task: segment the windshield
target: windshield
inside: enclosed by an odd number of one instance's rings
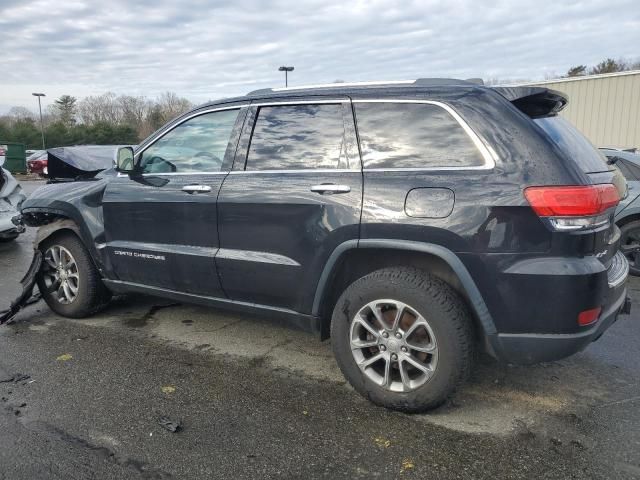
[[[534,122],[543,129],[548,136],[556,145],[572,159],[576,162],[583,172],[590,173],[607,171],[611,168],[607,165],[606,159],[573,125],[563,118],[558,116],[535,119]]]

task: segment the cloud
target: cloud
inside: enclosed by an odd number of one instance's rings
[[[296,66],[290,78],[292,84],[332,82],[337,79],[348,81],[429,77],[540,78],[553,73],[561,74],[574,64],[593,64],[606,57],[635,57],[640,39],[640,11],[635,0],[589,0],[572,3],[544,0],[527,2],[501,1],[367,1],[299,0],[295,2],[277,0],[224,2],[205,0],[86,1],[32,0],[0,0],[1,60],[0,105],[32,105],[31,91],[45,91],[48,103],[63,93],[81,96],[108,91],[153,96],[169,89],[196,102],[242,94],[253,89],[282,85],[283,78],[276,68],[283,64]]]

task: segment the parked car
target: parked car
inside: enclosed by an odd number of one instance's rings
[[[622,199],[616,210],[615,220],[621,231],[621,249],[629,261],[630,273],[635,276],[640,276],[640,155],[635,153],[635,149],[629,150],[601,148],[601,152],[608,158],[609,162],[617,167],[626,178],[628,186],[628,195]]]
[[[506,362],[531,363],[560,359],[583,349],[631,307],[626,288],[628,262],[618,248],[620,231],[613,221],[615,209],[626,190],[625,178],[570,124],[556,114],[567,104],[563,94],[541,87],[490,88],[459,80],[424,79],[406,83],[326,86],[260,90],[244,96],[205,104],[171,121],[136,148],[124,147],[117,150],[117,167],[78,181],[42,186],[22,205],[24,223],[42,227],[37,247],[45,259],[37,283],[50,309],[72,318],[87,317],[105,306],[113,293],[138,292],[181,301],[269,314],[330,338],[339,367],[356,390],[376,404],[404,411],[419,411],[439,406],[470,373],[480,349]]]
[[[33,173],[38,174],[45,177],[48,172],[47,170],[48,158],[47,150],[38,150],[30,155],[27,159],[27,166],[29,173]]]
[[[19,208],[26,197],[22,192],[22,188],[10,172],[2,167],[4,163],[4,155],[0,160],[0,242],[5,242],[13,240],[18,237],[20,233],[24,232],[24,226],[20,224],[16,224],[11,220],[19,216]]]

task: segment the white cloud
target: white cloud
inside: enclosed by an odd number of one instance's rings
[[[545,0],[527,2],[501,1],[363,1],[301,0],[294,2],[277,0],[225,2],[205,0],[102,1],[0,0],[0,105],[35,105],[31,91],[45,91],[48,103],[64,92],[78,97],[108,91],[153,96],[168,90],[198,101],[242,94],[249,90],[282,84],[283,78],[276,68],[283,64],[296,66],[290,79],[293,84],[330,82],[336,80],[402,79],[433,76],[523,78],[537,79],[553,73],[561,74],[574,64],[593,64],[606,57],[636,57],[640,38],[640,10],[636,0],[589,0],[571,3]]]

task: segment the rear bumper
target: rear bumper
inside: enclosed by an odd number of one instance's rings
[[[614,296],[612,303],[608,305],[601,315],[599,321],[593,326],[588,329],[578,333],[566,334],[498,334],[490,336],[489,341],[497,357],[503,361],[519,364],[530,364],[558,360],[574,354],[582,350],[592,342],[598,339],[618,318],[619,314],[628,314],[630,310],[630,299],[627,295],[626,287],[622,284]]]
[[[600,337],[617,319],[620,314],[629,314],[631,305],[630,300],[627,294],[626,282],[629,270],[628,262],[622,253],[618,251],[611,261],[609,268],[604,272],[597,274],[590,273],[590,265],[602,265],[591,260],[584,261],[583,275],[563,275],[538,277],[536,281],[529,284],[533,289],[524,291],[525,296],[531,296],[531,291],[545,294],[536,296],[535,301],[544,307],[538,313],[547,313],[538,317],[539,321],[529,318],[532,325],[545,325],[544,329],[531,332],[498,331],[487,337],[489,350],[499,359],[510,363],[527,364],[557,360],[575,354]],[[592,326],[580,327],[577,323],[578,312],[601,305],[602,310],[598,319]],[[557,292],[545,288],[543,284],[554,281]],[[548,270],[555,262],[544,265]],[[537,278],[529,272],[526,277]],[[557,262],[559,266],[567,262]]]

